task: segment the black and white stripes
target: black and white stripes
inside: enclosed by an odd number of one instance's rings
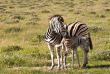
[[[59,15],[53,15],[55,16],[51,17],[50,21],[50,25],[47,30],[45,38],[45,41],[49,43],[50,44],[57,45],[55,44],[60,44],[62,39],[62,34],[61,36],[60,30],[64,27],[62,23],[64,21],[62,17]]]
[[[65,25],[65,27],[67,30],[69,37],[73,37],[77,36],[84,37],[88,38],[90,43],[90,49],[94,48],[93,47],[91,38],[90,33],[87,26],[86,25],[86,24],[78,21],[76,22],[75,22]]]
[[[87,59],[87,53],[89,49],[88,50],[89,44],[88,39],[85,37],[76,36],[74,37],[65,36],[64,38],[63,36],[62,42],[63,46],[62,44],[63,51],[61,52],[65,52],[64,51],[66,47],[66,52],[64,58],[65,69],[67,69],[66,62],[66,58],[68,53],[71,48],[72,50],[72,67],[75,67],[73,65],[74,53],[74,49],[76,51],[76,55],[78,62],[79,67],[80,67],[79,56],[78,55],[77,48],[78,46],[82,46],[83,48],[82,49],[84,53],[84,61],[83,66],[87,66],[86,65],[88,61],[87,62],[88,57]],[[62,66],[63,64],[63,62],[62,62]],[[63,56],[63,53],[62,55],[63,58]],[[62,60],[64,59],[62,58],[63,59]]]
[[[91,50],[93,48],[92,43],[92,42],[88,28],[89,27],[85,26],[87,25],[81,22],[78,21],[76,22],[65,25],[65,27],[67,31],[63,36],[62,42],[63,46],[62,44],[63,51],[62,51],[63,53],[66,47],[65,60],[65,69],[67,69],[66,64],[66,58],[68,53],[71,48],[72,50],[72,55],[74,56],[73,52],[74,53],[73,51],[75,50],[76,52],[76,58],[77,56],[79,67],[80,65],[78,56],[77,47],[80,46],[83,51],[84,56],[84,60],[83,67],[85,67],[88,61],[87,54],[89,50],[89,46]],[[72,62],[73,62],[73,58],[72,57]],[[72,64],[73,67],[73,63]],[[62,56],[63,58],[63,55]]]
[[[60,48],[62,40],[62,38],[66,37],[65,38],[67,37],[65,36],[69,37],[70,42],[72,40],[74,41],[74,42],[73,42],[67,43],[66,47],[67,46],[68,48],[72,47],[70,48],[75,48],[70,46],[72,45],[74,46],[75,44],[73,43],[76,42],[76,45],[77,43],[79,44],[81,43],[81,39],[79,38],[78,37],[84,37],[88,39],[89,43],[90,49],[92,49],[92,43],[89,31],[86,25],[86,24],[83,23],[78,21],[73,23],[68,24],[64,26],[63,24],[64,20],[60,15],[55,15],[51,17],[50,20],[50,24],[46,32],[45,39],[45,40],[47,43],[51,54],[52,64],[51,69],[53,69],[54,65],[54,52],[53,54],[54,50],[54,45],[56,48],[57,53],[58,65],[58,69],[60,69]],[[77,37],[77,41],[76,41],[75,40],[73,37]],[[70,39],[72,38],[74,39]],[[87,53],[83,53],[85,54]],[[88,55],[84,55],[86,56]],[[66,35],[67,34],[69,35]],[[68,47],[69,46],[71,47]]]
[[[51,54],[52,64],[51,69],[53,69],[54,65],[54,52],[53,54],[54,50],[54,45],[56,48],[58,62],[58,69],[60,69],[60,46],[62,38],[62,34],[64,34],[60,32],[62,31],[60,30],[65,29],[63,25],[62,22],[64,22],[64,19],[59,15],[55,15],[51,17],[50,20],[50,24],[48,28],[46,33],[45,40],[47,43]],[[67,30],[65,30],[65,31],[66,31]]]

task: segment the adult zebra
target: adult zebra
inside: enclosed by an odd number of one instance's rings
[[[50,24],[46,32],[46,35],[45,35],[45,40],[47,43],[48,44],[48,48],[49,48],[51,55],[52,65],[51,65],[51,69],[53,69],[54,66],[54,45],[56,47],[56,52],[57,52],[57,60],[58,60],[58,69],[60,69],[60,47],[61,46],[60,44],[62,39],[61,30],[63,30],[66,31],[66,29],[64,28],[63,22],[64,22],[64,19],[60,15],[55,15],[50,18]],[[64,29],[65,29],[65,30]],[[63,33],[63,32],[62,33]]]

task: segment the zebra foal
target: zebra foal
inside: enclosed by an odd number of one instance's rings
[[[83,67],[85,67],[88,62],[88,59],[87,54],[89,50],[89,47],[92,51],[93,47],[91,38],[90,33],[87,26],[85,25],[87,24],[77,21],[72,23],[71,23],[64,26],[67,31],[66,30],[64,34],[63,35],[63,36],[65,40],[69,40],[70,42],[70,43],[67,44],[71,46],[71,42],[72,43],[71,41],[76,41],[74,39],[75,36],[77,40],[77,36],[78,37],[81,37],[81,39],[82,41],[84,37],[85,38],[87,42],[87,46],[81,45],[80,46],[83,51],[84,58]],[[63,46],[62,49],[65,49]],[[72,44],[75,45],[76,45],[76,44]],[[76,47],[75,49],[77,50]],[[64,52],[63,50],[62,53]],[[68,48],[70,48],[69,46]],[[73,38],[73,39],[72,40],[72,38]],[[82,44],[83,44],[83,43],[82,42]],[[85,44],[86,44],[86,43],[85,42]],[[86,47],[86,48],[85,49],[85,47]],[[67,48],[66,47],[66,49],[67,49]],[[62,60],[63,60],[63,59],[62,58]],[[80,39],[80,38],[79,38],[79,39]],[[76,42],[77,43],[77,41]],[[74,42],[73,42],[73,43],[74,43]]]
[[[89,44],[88,39],[85,38],[87,37],[74,36],[76,37],[69,37],[68,34],[64,36],[63,35],[62,44],[62,60],[63,60],[63,59],[63,54],[66,47],[66,52],[64,56],[64,64],[63,66],[63,61],[62,62],[63,67],[63,69],[65,65],[65,69],[67,70],[66,62],[66,58],[68,53],[71,48],[72,50],[72,68],[74,68],[73,62],[74,58],[74,49],[76,53],[76,59],[77,57],[79,67],[80,67],[79,56],[78,55],[77,48],[78,46],[82,46],[85,51],[87,52],[88,52],[89,48],[88,49]],[[85,56],[85,60],[87,61],[87,55]],[[84,51],[84,54],[87,54],[85,52]],[[85,62],[85,61],[84,60],[84,62]]]

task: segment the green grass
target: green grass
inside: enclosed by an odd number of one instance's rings
[[[110,21],[110,5],[109,7],[110,1],[108,0],[58,0],[9,0],[0,0],[0,74],[16,74],[14,73],[23,74],[58,74],[56,73],[61,74],[65,73],[70,74],[74,73],[75,74],[109,74],[110,72]],[[75,69],[63,70],[58,71],[56,68],[52,71],[51,71],[47,68],[51,66],[51,61],[50,52],[46,43],[44,40],[44,35],[49,25],[49,18],[56,14],[60,14],[65,19],[64,24],[70,23],[76,21],[81,21],[87,24],[88,27],[90,31],[93,43],[94,49],[89,51],[88,56],[89,60],[88,61],[87,67],[83,69],[78,68],[76,57],[75,60]],[[83,60],[83,55],[82,50],[78,49],[80,61],[82,66]],[[67,57],[67,63],[71,64],[71,57]],[[54,55],[56,60],[56,50]],[[69,65],[68,68],[71,68],[71,65]],[[56,62],[55,67],[58,66]],[[38,66],[41,69],[37,69]],[[47,67],[46,69],[43,67]]]

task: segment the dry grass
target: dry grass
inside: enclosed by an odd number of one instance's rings
[[[88,28],[89,27],[93,42],[94,48],[93,50],[88,53],[91,54],[97,50],[102,49],[103,51],[106,50],[110,50],[110,24],[110,1],[108,0],[67,0],[59,0],[61,1],[55,0],[7,0],[0,0],[0,60],[1,64],[0,62],[0,67],[1,73],[6,73],[6,70],[10,74],[19,73],[17,72],[30,73],[34,73],[32,74],[39,73],[58,73],[55,69],[55,71],[50,71],[46,70],[45,72],[42,68],[42,70],[35,70],[32,68],[31,70],[25,69],[21,69],[13,70],[13,68],[7,69],[7,67],[37,67],[50,66],[51,64],[50,57],[50,53],[48,49],[48,47],[43,37],[49,24],[49,17],[50,17],[55,14],[60,14],[64,17],[65,21],[64,24],[70,23],[76,21],[81,21],[87,24]],[[105,73],[107,74],[109,72],[109,68],[105,65],[109,65],[109,61],[104,60],[103,59],[101,64],[99,60],[95,60],[94,56],[91,60],[89,57],[89,61],[87,66],[91,69],[85,68],[87,69],[81,69],[79,72],[79,67],[78,69],[75,65],[76,69],[74,70],[65,71],[63,70],[59,72],[60,73],[86,73]],[[22,47],[22,50],[16,51],[11,51],[7,52],[1,51],[3,47],[7,47],[8,49],[8,46],[17,46]],[[81,62],[82,64],[82,52],[79,48],[79,54]],[[71,58],[69,57],[67,62],[69,63],[71,62]],[[3,61],[7,62],[7,59],[9,64],[3,63]],[[103,65],[103,71],[101,66]],[[55,56],[56,58],[56,54],[54,54]],[[98,69],[97,65],[99,65]],[[91,57],[91,55],[88,56]],[[94,68],[90,68],[92,67],[94,67]],[[75,62],[76,64],[76,59]]]

